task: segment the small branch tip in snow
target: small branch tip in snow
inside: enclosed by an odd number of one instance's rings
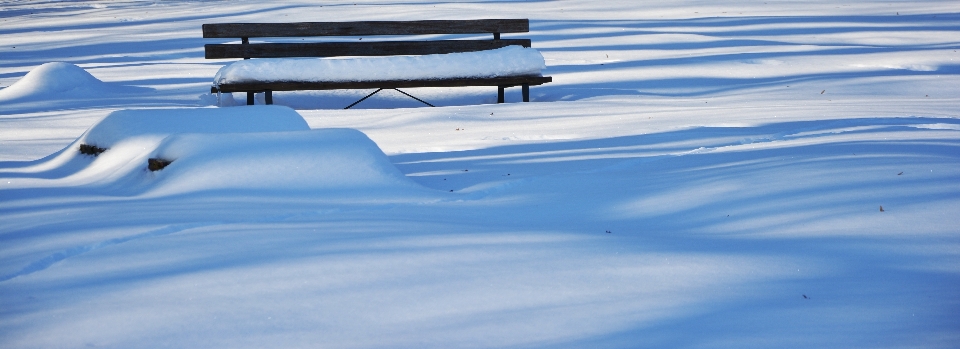
[[[82,144],[79,147],[79,151],[81,154],[88,155],[96,156],[106,151],[108,149],[104,148],[101,148],[94,145]]]
[[[157,158],[152,158],[148,159],[148,169],[151,171],[157,171],[161,170],[167,166],[171,163],[172,163],[172,160],[168,160]]]

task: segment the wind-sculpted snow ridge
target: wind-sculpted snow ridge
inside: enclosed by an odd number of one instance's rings
[[[251,106],[240,108],[193,108],[120,110],[112,113],[95,125],[80,139],[83,143],[108,148],[122,140],[128,138],[150,135],[168,135],[178,133],[196,133],[213,134],[296,131],[308,130],[309,126],[295,110],[281,106]]]
[[[296,111],[283,106],[248,106],[233,108],[187,108],[124,110],[114,112],[95,125],[70,146],[46,158],[15,167],[0,168],[0,175],[11,178],[0,187],[25,195],[33,188],[77,187],[113,195],[135,195],[148,190],[155,194],[213,190],[283,190],[300,191],[312,189],[342,191],[370,187],[382,189],[397,185],[409,189],[418,188],[393,166],[375,143],[359,131],[348,129],[327,129],[311,130]],[[162,169],[149,168],[149,159],[158,159],[170,164]],[[82,154],[80,147],[100,148],[100,154]]]
[[[296,111],[282,106],[253,106],[244,108],[178,108],[121,110],[113,112],[96,123],[69,145],[59,151],[36,161],[0,165],[0,175],[28,180],[77,178],[79,172],[101,170],[115,171],[115,165],[105,166],[106,163],[125,163],[132,160],[129,153],[143,155],[143,149],[156,147],[161,140],[172,134],[181,133],[240,133],[309,130],[308,126]],[[96,156],[84,155],[79,151],[82,144],[108,150]],[[1,188],[15,188],[17,184],[5,183]],[[70,181],[76,185],[87,181]],[[66,182],[62,182],[49,185],[62,185]]]
[[[170,165],[149,175],[150,179],[157,181],[157,192],[162,194],[214,190],[264,190],[288,192],[319,191],[329,195],[333,192],[347,193],[347,195],[375,195],[395,189],[415,189],[419,187],[404,176],[364,133],[350,129],[322,129],[318,130],[267,133],[221,134],[179,134],[165,138],[149,157],[173,161]]]

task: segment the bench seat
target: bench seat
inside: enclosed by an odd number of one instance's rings
[[[254,81],[235,83],[226,83],[211,87],[211,93],[225,93],[254,91],[256,92],[275,91],[325,90],[348,89],[373,89],[377,88],[386,89],[430,87],[496,86],[509,87],[525,85],[541,85],[552,81],[552,77],[546,77],[538,75],[529,75],[525,76],[513,76],[486,78],[458,78],[411,80],[381,80],[359,81],[287,81],[265,82]]]
[[[402,91],[398,88],[435,87],[498,86],[498,103],[504,103],[504,88],[522,86],[523,102],[529,102],[529,86],[552,82],[552,77],[540,75],[545,66],[543,56],[531,47],[530,39],[501,39],[501,33],[529,32],[529,21],[525,19],[483,19],[477,20],[379,21],[347,22],[253,23],[203,24],[204,38],[241,38],[241,43],[205,44],[205,59],[243,58],[224,67],[215,76],[211,93],[247,92],[247,104],[254,104],[254,93],[263,93],[266,104],[272,104],[272,91],[355,89],[378,89],[347,109],[384,89],[393,89],[428,105],[433,105]],[[402,41],[389,40],[381,41],[362,40],[369,36],[466,35],[492,33],[492,40],[475,39]],[[360,37],[355,41],[254,43],[249,38],[270,37],[312,37]]]
[[[407,56],[392,56],[337,58],[286,58],[245,60],[233,62],[221,68],[214,77],[214,86],[255,82],[298,82],[307,83],[422,80],[447,80],[477,78],[489,78],[519,76],[539,76],[542,70],[546,68],[543,57],[536,49],[517,46],[509,46],[493,50],[459,53]]]

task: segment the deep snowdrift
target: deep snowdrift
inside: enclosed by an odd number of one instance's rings
[[[108,148],[127,138],[150,136],[165,136],[178,133],[237,133],[293,131],[310,130],[309,126],[295,110],[281,106],[258,106],[239,108],[186,108],[121,110],[112,113],[91,127],[78,141],[87,144]]]
[[[326,129],[312,130],[296,111],[283,106],[247,106],[232,108],[184,108],[124,110],[113,112],[94,126],[70,146],[46,158],[32,162],[0,167],[0,175],[13,177],[0,186],[4,189],[22,189],[34,187],[88,187],[104,194],[125,195],[147,191],[164,194],[212,190],[242,191],[247,190],[298,191],[322,190],[336,192],[374,190],[387,191],[391,188],[414,189],[419,188],[395,168],[375,144],[361,132],[349,129]],[[161,159],[172,163],[158,172],[148,170],[148,159]],[[105,151],[96,155],[80,153],[81,145],[94,146]]]
[[[149,157],[171,160],[171,164],[154,175],[160,181],[158,193],[191,192],[226,189],[233,192],[249,190],[298,193],[322,191],[323,195],[334,193],[358,197],[387,195],[396,190],[411,190],[419,187],[400,172],[370,139],[360,132],[352,129],[320,129],[304,131],[267,133],[227,134],[176,134],[162,141]]]

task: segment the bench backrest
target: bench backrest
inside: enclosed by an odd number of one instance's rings
[[[500,33],[520,33],[529,31],[529,19],[484,19],[478,20],[377,21],[341,22],[261,23],[234,23],[206,24],[202,25],[204,38],[241,38],[241,44],[205,44],[205,59],[234,58],[261,58],[412,55],[437,54],[489,50],[514,45],[531,46],[530,39],[500,39]],[[416,41],[377,41],[286,43],[249,43],[249,38],[264,37],[378,36],[385,35],[428,35],[433,34],[493,34],[492,40],[438,40]]]

